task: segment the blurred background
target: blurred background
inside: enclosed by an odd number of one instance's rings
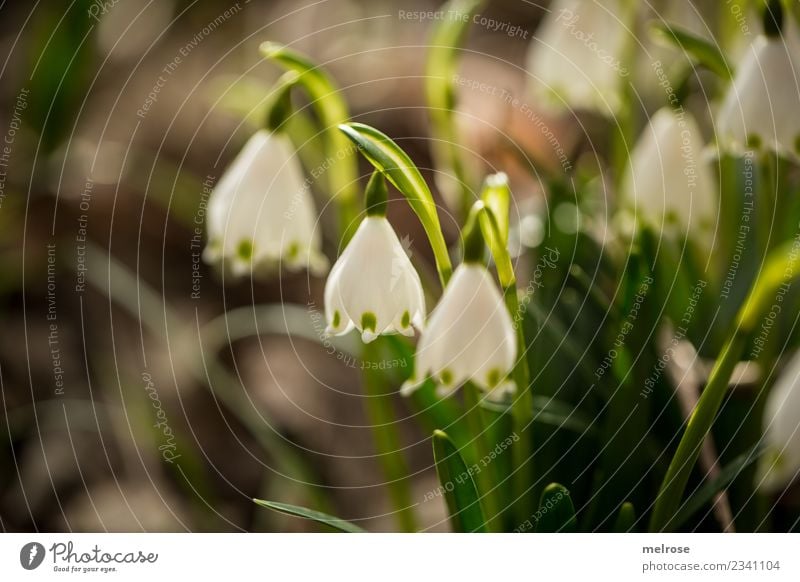
[[[282,71],[259,56],[258,45],[266,39],[288,44],[325,66],[343,90],[355,120],[373,125],[399,141],[433,184],[423,81],[427,39],[436,20],[424,14],[439,7],[434,1],[107,0],[0,4],[0,135],[0,379],[2,394],[0,465],[0,527],[5,531],[301,531],[315,526],[254,506],[255,496],[327,510],[375,532],[396,528],[364,408],[359,361],[346,356],[351,338],[321,346],[323,279],[286,273],[267,279],[231,279],[200,261],[208,190],[263,119],[267,93]],[[512,106],[502,92],[461,90],[459,126],[476,175],[503,170],[511,177],[519,261],[527,261],[525,249],[543,244],[542,224],[534,217],[551,176],[562,174],[566,158],[579,176],[593,175],[609,149],[602,119],[590,114],[550,115],[535,106]],[[461,67],[463,78],[486,81],[523,101],[526,97],[525,55],[549,3],[493,0],[481,10],[488,24],[471,26]],[[395,401],[421,527],[447,531],[442,497],[424,501],[437,484],[427,437],[402,398]],[[657,15],[677,18],[708,37],[730,12],[719,10],[719,2],[642,2],[640,26]],[[584,231],[602,241],[611,202],[602,179],[586,184]],[[391,204],[389,214],[412,254],[430,260],[422,228],[404,204]],[[664,101],[650,70],[637,79],[639,124]],[[684,56],[651,46],[667,67],[686,65]],[[449,243],[457,243],[457,218],[444,212],[442,220]],[[323,226],[336,220],[329,201],[317,199]],[[591,343],[592,324],[583,321],[571,331]],[[567,314],[581,298],[565,286]],[[557,290],[566,266],[547,275]],[[328,258],[337,256],[339,242],[325,240]],[[578,236],[566,212],[564,235]],[[703,120],[705,101],[694,108]],[[704,21],[688,5],[708,13]]]

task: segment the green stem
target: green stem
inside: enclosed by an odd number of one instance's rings
[[[513,445],[512,451],[514,471],[513,476],[513,485],[515,513],[518,523],[522,523],[532,515],[535,509],[535,501],[532,488],[535,481],[535,474],[533,454],[533,440],[532,425],[534,404],[526,351],[527,345],[521,320],[515,324],[518,348],[518,359],[512,373],[518,391],[512,405],[512,424],[514,433],[519,436],[519,440]],[[512,284],[504,289],[504,300],[513,320],[520,309],[516,284]]]
[[[744,351],[746,344],[746,336],[737,329],[726,343],[720,356],[717,360],[704,390],[690,418],[683,436],[666,474],[658,495],[650,523],[650,531],[668,531],[679,507],[687,482],[701,450],[704,441],[711,427],[727,392],[731,376]]]
[[[478,387],[473,382],[467,382],[463,388],[465,413],[468,426],[473,438],[473,443],[477,453],[477,459],[476,466],[480,469],[474,476],[486,522],[487,531],[500,531],[502,506],[498,497],[501,492],[496,475],[496,467],[490,465],[482,466],[482,459],[489,458],[493,443],[491,441],[491,431],[481,404],[482,396]]]
[[[391,392],[387,391],[387,385],[380,371],[367,365],[364,370],[364,380],[366,412],[372,427],[378,458],[395,511],[397,522],[402,531],[414,532],[418,529],[414,514],[412,498],[408,483],[409,473],[406,461],[402,453],[402,446],[396,423]],[[366,362],[377,362],[381,356],[377,344],[382,340],[377,340],[364,346],[363,356]]]
[[[533,414],[533,398],[531,389],[530,372],[526,355],[527,343],[521,321],[515,324],[518,358],[511,375],[518,389],[512,405],[512,428],[519,438],[512,448],[514,512],[519,524],[529,518],[536,508],[536,500],[532,494],[532,488],[535,481],[534,474],[532,426]],[[504,175],[495,175],[486,181],[481,201],[476,202],[471,209],[465,230],[470,229],[470,224],[477,220],[488,243],[495,263],[506,306],[513,321],[517,321],[520,308],[513,265],[507,247],[507,216],[497,216],[492,208],[503,207],[502,201],[509,193]]]

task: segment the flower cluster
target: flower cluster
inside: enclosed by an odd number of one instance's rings
[[[325,288],[325,307],[329,334],[343,334],[357,328],[365,342],[372,342],[378,335],[398,333],[413,335],[413,328],[422,331],[416,357],[416,380],[406,382],[401,393],[409,394],[428,378],[436,380],[442,394],[447,394],[469,380],[495,396],[513,391],[513,385],[507,378],[516,361],[516,340],[509,313],[486,267],[480,260],[482,253],[466,257],[445,288],[442,298],[425,326],[425,302],[420,278],[385,215],[386,188],[382,175],[376,171],[367,189],[367,215],[332,269]]]
[[[612,131],[609,119],[622,119],[617,128],[623,143],[606,160],[620,222],[635,227],[609,239],[615,251],[634,241],[639,256],[625,261],[597,246],[598,265],[610,264],[624,280],[609,294],[576,263],[576,268],[552,270],[588,288],[586,296],[606,313],[595,326],[622,325],[612,348],[594,375],[598,385],[618,380],[618,389],[607,392],[610,418],[619,420],[639,413],[628,389],[640,380],[652,391],[673,381],[660,373],[675,353],[658,359],[658,385],[634,368],[664,349],[652,332],[648,338],[633,323],[640,316],[655,328],[664,319],[681,326],[673,343],[707,343],[718,359],[686,425],[655,501],[649,499],[650,526],[655,532],[671,528],[692,472],[723,403],[736,363],[743,357],[749,328],[741,323],[754,314],[781,271],[794,278],[796,256],[788,263],[761,224],[755,237],[765,265],[742,292],[747,298],[730,329],[701,329],[716,324],[699,304],[718,281],[686,282],[701,273],[693,261],[700,250],[706,260],[731,238],[725,227],[724,165],[747,152],[759,152],[777,166],[800,159],[800,85],[797,25],[785,21],[781,1],[768,0],[762,29],[733,71],[723,53],[689,31],[662,27],[667,39],[718,76],[720,103],[701,113],[690,99],[694,80],[685,70],[672,88],[669,67],[656,66],[662,107],[646,105],[647,123],[631,114],[637,71],[631,58],[631,27],[637,27],[636,12],[628,0],[555,0],[530,50],[527,67],[538,106],[568,107],[602,114],[596,121]],[[455,269],[428,183],[406,153],[378,129],[348,121],[347,108],[338,102],[317,116],[323,123],[326,146],[350,139],[375,169],[365,189],[363,213],[358,196],[339,197],[340,192],[327,192],[340,212],[340,250],[324,285],[326,337],[359,332],[365,354],[382,349],[406,353],[413,340],[398,338],[367,347],[382,336],[398,335],[417,339],[412,377],[401,385],[402,396],[434,383],[438,397],[448,397],[464,386],[464,408],[472,429],[481,431],[481,407],[498,407],[521,432],[535,421],[535,403],[527,354],[547,340],[526,338],[526,322],[538,322],[538,298],[519,297],[508,242],[512,199],[504,173],[490,175],[477,202],[469,189],[470,173],[457,148],[433,152],[450,165],[459,187],[452,189],[462,220],[462,259]],[[252,136],[218,183],[209,206],[207,259],[242,275],[284,268],[322,274],[328,269],[314,199],[288,130],[292,78],[271,108],[267,125]],[[766,397],[758,489],[772,493],[787,487],[800,473],[800,359],[798,355]],[[428,303],[440,291],[427,288],[387,216],[389,183],[403,195],[425,229],[441,284],[441,295],[429,314]],[[551,220],[559,234],[577,234],[587,246],[598,242],[579,222],[563,228],[563,209],[585,216],[576,187],[574,203],[555,200]],[[338,98],[317,68],[300,57],[283,55],[310,83],[314,104]],[[532,454],[530,431],[514,443],[514,471],[528,491],[537,487],[524,466]],[[449,92],[432,100],[449,113],[433,117],[444,144],[457,135],[449,107],[457,100]],[[584,180],[578,159],[561,182],[556,176],[545,200],[563,195],[568,181],[606,184],[605,175]],[[643,292],[631,295],[636,288],[662,293],[653,282],[665,271],[674,276],[659,313]],[[737,244],[750,241],[750,206],[740,216]],[[608,437],[615,447],[624,439],[644,442],[635,425]],[[617,467],[601,467],[611,484],[601,496],[617,494],[624,486],[614,479]],[[686,265],[670,256],[677,243],[686,243]],[[431,60],[454,67],[452,52]],[[757,206],[754,222],[769,219],[769,212]],[[463,30],[446,30],[443,39],[463,38]],[[667,249],[661,259],[649,234]],[[557,513],[572,505],[567,491]],[[458,3],[459,10],[474,10],[478,3]],[[639,354],[626,343],[645,342]],[[557,320],[547,331],[567,329]],[[502,488],[483,483],[483,493]],[[448,435],[438,437],[445,454]],[[452,75],[431,74],[430,78],[455,79]],[[701,276],[718,277],[708,266]],[[471,21],[463,15],[452,26]],[[358,184],[354,170],[348,183]],[[593,254],[582,248],[574,256]],[[432,397],[423,389],[419,399]]]

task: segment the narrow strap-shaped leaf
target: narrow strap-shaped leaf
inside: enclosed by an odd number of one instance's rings
[[[566,533],[575,531],[577,524],[574,507],[569,492],[564,486],[557,483],[552,483],[543,490],[537,515],[537,533]]]
[[[534,422],[540,424],[574,432],[588,438],[598,438],[600,433],[592,420],[576,409],[573,405],[550,396],[534,395],[533,400]],[[494,413],[503,413],[508,412],[508,405],[489,401],[484,399],[480,405]]]
[[[367,533],[363,529],[343,519],[320,512],[299,506],[288,504],[257,499],[252,500],[258,505],[282,513],[297,517],[309,519],[337,530],[347,533]]]
[[[391,182],[406,198],[423,225],[434,253],[438,272],[443,285],[449,280],[452,270],[447,247],[441,228],[434,199],[429,188],[418,169],[407,154],[389,137],[375,128],[359,123],[347,123],[339,126],[340,130],[355,143],[365,158]]]
[[[471,474],[458,451],[446,433],[437,429],[432,436],[434,458],[440,482],[440,487],[448,508],[452,528],[454,532],[486,532],[485,519],[482,511],[477,490]]]
[[[677,530],[702,508],[711,502],[718,493],[725,489],[746,469],[759,459],[764,449],[757,445],[748,451],[737,457],[728,464],[712,479],[707,482],[693,495],[688,499],[671,523],[671,529]]]
[[[636,520],[635,510],[633,504],[629,502],[625,502],[620,508],[613,529],[614,533],[628,533],[634,531]]]
[[[693,59],[724,79],[732,79],[733,72],[720,49],[710,42],[682,28],[661,22],[652,23],[651,33],[653,37],[664,41],[689,54]]]
[[[676,518],[690,474],[700,454],[703,442],[711,428],[727,393],[730,380],[737,364],[745,351],[748,337],[771,304],[780,286],[789,283],[800,275],[797,264],[800,259],[794,247],[795,242],[789,241],[771,252],[741,308],[710,374],[708,381],[688,421],[684,432],[660,488],[650,520],[650,531],[665,531],[674,529],[672,522]]]

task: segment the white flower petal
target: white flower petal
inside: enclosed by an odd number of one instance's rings
[[[277,265],[283,262],[288,269],[308,268],[314,272],[325,271],[327,262],[321,252],[321,237],[317,227],[315,206],[291,142],[285,135],[261,130],[253,135],[223,175],[210,197],[207,216],[209,244],[206,256],[208,260],[231,259],[234,272],[245,273],[260,265]]]
[[[677,112],[666,106],[656,112],[634,148],[623,179],[622,188],[622,198],[638,218],[661,230],[677,232],[683,234],[694,233],[698,241],[709,241],[715,224],[719,197],[717,184],[707,160],[703,154],[704,142],[698,126],[691,114],[685,111]]]
[[[341,271],[341,266],[338,262],[330,272],[327,284],[326,284],[324,301],[325,303],[325,312],[327,324],[326,333],[329,335],[342,335],[348,333],[355,327],[354,323],[347,314],[340,295],[334,292],[337,288],[337,285],[331,282],[337,279]]]
[[[776,492],[787,486],[793,480],[797,478],[800,471],[800,354],[796,354],[769,394],[764,411],[764,425],[766,449],[760,464],[760,488],[769,492]]]
[[[406,397],[410,396],[416,390],[421,387],[425,380],[425,378],[420,380],[415,377],[410,379],[403,383],[401,387],[399,392],[401,396]]]
[[[796,157],[798,153],[798,139],[800,135],[800,117],[797,113],[800,109],[800,71],[798,67],[797,56],[793,54],[798,43],[787,43],[779,38],[768,38],[761,35],[744,55],[744,60],[738,68],[736,78],[725,99],[716,120],[720,147],[738,153],[753,147],[758,146]]]
[[[368,330],[364,330],[361,334],[363,343],[370,343],[379,337],[379,334],[373,332]]]
[[[425,314],[425,305],[421,282],[393,229],[384,216],[368,216],[360,225],[349,244],[335,264],[326,283],[325,294],[326,315],[329,326],[338,333],[344,333],[354,327],[360,331],[365,342],[373,341],[377,335],[401,332],[408,335],[413,333],[412,325],[420,324]],[[337,312],[339,316],[338,326],[333,324]]]
[[[432,314],[422,335],[417,349],[416,374],[418,378],[432,377],[452,390],[470,379],[484,390],[491,390],[502,384],[515,364],[517,353],[516,337],[510,317],[498,289],[484,266],[475,264],[462,264],[457,268],[438,305]]]
[[[592,0],[555,0],[529,48],[527,61],[534,95],[538,102],[558,109],[571,108],[591,110],[611,117],[618,111],[623,102],[621,91],[623,77],[629,74],[622,60],[628,32],[625,26],[632,15],[625,2],[614,0],[599,2]]]

